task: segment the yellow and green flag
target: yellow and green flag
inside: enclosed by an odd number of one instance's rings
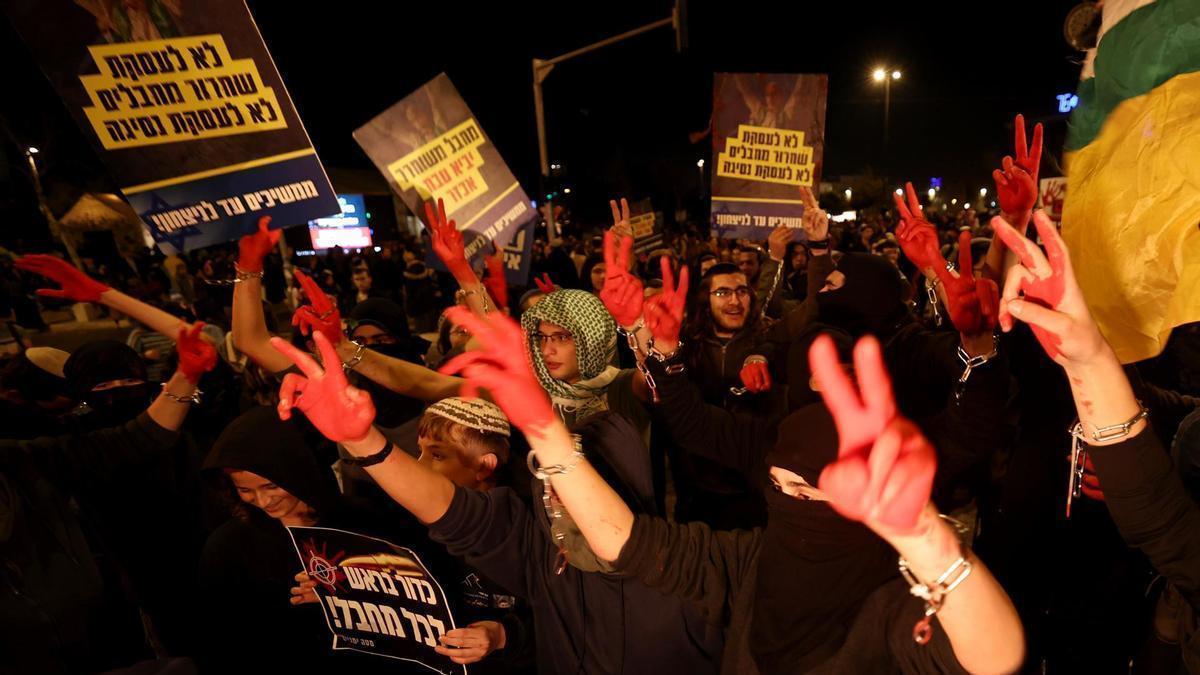
[[[1079,103],[1070,120],[1066,155],[1068,186],[1061,233],[1070,248],[1077,277],[1100,328],[1124,364],[1159,355],[1173,327],[1200,320],[1200,0],[1106,0],[1097,47],[1088,53],[1079,84]]]

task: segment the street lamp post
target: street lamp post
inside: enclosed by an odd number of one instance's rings
[[[893,80],[899,80],[902,75],[900,70],[882,66],[874,70],[872,75],[875,82],[884,84],[884,139],[885,151],[889,138],[890,114],[890,88]]]
[[[40,151],[35,147],[28,147],[25,153],[30,169],[39,209],[47,221],[51,234],[59,238],[66,249],[74,265],[80,269],[84,269],[75,247],[62,230],[61,225],[46,201],[40,178],[40,172],[35,157]]]
[[[671,16],[596,42],[549,59],[533,58],[532,63],[533,91],[541,173],[543,180],[547,179],[550,172],[546,134],[545,115],[542,87],[546,78],[556,65],[582,55],[662,27],[671,26],[676,33],[676,48],[679,52],[685,47],[684,28],[686,21],[686,5],[682,0],[678,0],[672,10]],[[549,204],[548,236],[554,241],[554,224],[553,205],[551,200],[546,200]]]

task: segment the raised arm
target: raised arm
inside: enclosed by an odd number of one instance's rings
[[[436,521],[445,514],[454,495],[454,485],[447,479],[420,464],[409,453],[394,451],[394,447],[373,425],[375,408],[368,394],[350,385],[339,365],[325,370],[309,356],[279,338],[272,338],[271,346],[300,369],[304,375],[289,373],[283,380],[278,407],[281,419],[289,419],[294,409],[300,409],[328,439],[343,445],[356,460],[393,499],[425,524]],[[324,364],[338,364],[336,350],[319,330],[313,335]]]
[[[472,269],[465,255],[464,241],[455,220],[447,218],[443,200],[439,198],[436,207],[430,202],[425,202],[426,226],[430,233],[433,251],[446,266],[459,285],[464,296],[467,307],[478,316],[482,316],[498,305],[496,299],[488,300],[488,291]]]
[[[1193,607],[1200,611],[1200,510],[1188,496],[1172,463],[1148,428],[1148,422],[1116,355],[1098,331],[1073,272],[1069,254],[1053,223],[1039,209],[1032,218],[1046,248],[1045,256],[1033,243],[1003,221],[997,231],[1021,262],[1010,270],[1003,295],[1001,319],[1003,330],[1012,330],[1013,316],[1029,324],[1048,355],[1066,371],[1076,404],[1082,442],[1086,443],[1111,515],[1127,542],[1143,550],[1154,566],[1180,589]]]
[[[277,243],[283,232],[269,229],[270,216],[264,216],[258,220],[258,229],[255,233],[242,237],[239,241],[239,258],[237,264],[237,282],[233,287],[232,334],[235,347],[269,373],[281,372],[291,367],[291,362],[270,347],[271,335],[268,330],[263,310],[262,279],[264,258]]]
[[[898,415],[879,343],[873,336],[861,339],[854,350],[856,387],[839,363],[832,339],[822,335],[809,350],[812,370],[836,425],[839,438],[838,459],[823,470],[817,483],[834,508],[846,518],[863,522],[901,553],[902,564],[925,587],[927,608],[933,608],[939,625],[946,633],[958,662],[970,673],[1013,673],[1024,659],[1024,635],[1017,613],[1001,586],[974,554],[964,549],[950,527],[940,518],[929,498],[937,465],[934,450],[915,425]],[[926,618],[914,626],[914,635],[922,645],[937,628]]]
[[[595,470],[577,448],[571,435],[554,413],[549,400],[532,371],[525,353],[525,337],[519,326],[509,318],[495,314],[483,319],[473,316],[463,309],[455,307],[448,310],[448,317],[470,329],[481,344],[481,350],[457,356],[444,366],[443,371],[461,373],[467,381],[463,395],[472,395],[480,388],[487,389],[512,423],[523,431],[537,457],[539,465],[550,474],[553,487],[597,556],[606,561],[615,561],[631,533],[634,517],[628,506]]]
[[[109,287],[93,279],[67,262],[49,255],[33,254],[18,259],[15,264],[19,270],[39,274],[59,284],[61,289],[38,289],[38,295],[44,297],[102,304],[130,317],[164,336],[174,339],[181,328],[191,328],[187,323],[163,311]]]
[[[1038,179],[1042,149],[1043,129],[1040,123],[1035,126],[1032,144],[1028,146],[1023,115],[1017,115],[1014,122],[1015,131],[1014,150],[1017,159],[1005,155],[1000,169],[994,170],[993,176],[1001,209],[1001,218],[1022,234],[1027,229],[1038,194]],[[1016,261],[1015,256],[1006,247],[1001,237],[993,236],[984,265],[984,275],[999,284],[1003,284],[1005,273]]]

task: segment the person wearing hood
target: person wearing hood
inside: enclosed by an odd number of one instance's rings
[[[111,491],[126,489],[123,482],[129,469],[157,462],[176,444],[184,418],[198,394],[196,385],[202,374],[216,365],[216,349],[199,338],[199,326],[178,333],[179,366],[151,404],[131,420],[112,427],[26,441],[0,441],[0,671],[17,673],[52,672],[95,672],[130,664],[105,661],[114,646],[99,639],[113,627],[114,616],[99,614],[101,598],[107,593],[93,546],[84,536],[82,523],[70,501],[77,498],[84,504]],[[103,522],[102,529],[120,528],[138,531],[139,522]],[[114,406],[108,412],[124,414]]]
[[[593,555],[545,479],[534,478],[543,508],[530,508],[512,489],[501,487],[482,492],[461,488],[388,442],[372,424],[373,412],[369,396],[346,384],[338,370],[326,371],[281,340],[274,343],[298,362],[305,374],[281,391],[280,410],[285,414],[298,407],[330,439],[342,443],[393,498],[429,527],[431,537],[518,597],[528,600],[533,610],[538,670],[547,673],[712,673],[721,645],[716,631],[708,630],[690,604],[650,590],[636,581],[621,578]],[[624,416],[596,410],[576,425],[580,446],[605,472],[635,511],[653,511],[649,461],[637,430]],[[529,335],[509,319],[502,319],[517,336],[510,355],[524,362]],[[451,308],[449,319],[472,328],[479,321],[465,308]],[[332,348],[321,333],[317,339],[326,363],[337,362]],[[475,351],[456,358],[448,367],[473,359]],[[540,382],[530,373],[528,380],[543,398]],[[305,394],[295,399],[294,388],[302,388]]]
[[[779,500],[791,500],[768,530],[714,532],[702,524],[681,525],[631,510],[557,418],[525,362],[512,354],[521,334],[502,319],[468,320],[483,349],[455,364],[474,386],[487,387],[530,441],[540,466],[586,540],[596,561],[676,597],[702,605],[711,624],[726,629],[722,673],[866,672],[935,673],[948,672],[1010,673],[1020,666],[1024,652],[1023,629],[1007,596],[981,562],[965,549],[928,499],[936,465],[932,447],[912,424],[897,415],[877,340],[865,338],[856,349],[855,364],[862,392],[845,375],[830,341],[815,343],[812,364],[828,407],[809,406],[802,426],[816,431],[814,442],[799,446],[783,444],[772,453],[771,475]],[[776,623],[764,624],[757,613],[760,604],[774,604]],[[910,584],[930,595],[926,602],[910,596]],[[887,549],[889,545],[902,555],[897,571]],[[766,651],[779,644],[795,647],[784,652]],[[651,310],[652,331],[662,316]]]
[[[370,658],[332,653],[322,612],[318,605],[293,606],[289,601],[296,574],[302,569],[285,526],[316,526],[339,528],[387,538],[367,513],[360,511],[339,495],[332,472],[319,468],[309,441],[296,424],[281,421],[273,408],[256,407],[243,414],[226,427],[204,461],[204,468],[215,480],[232,517],[210,534],[200,559],[199,598],[202,631],[198,660],[204,670],[214,672],[250,671],[266,667],[283,670],[310,669],[319,665],[382,669]]]

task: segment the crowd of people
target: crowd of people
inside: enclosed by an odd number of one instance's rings
[[[445,592],[459,627],[442,634],[435,651],[476,673],[1200,673],[1200,398],[1188,360],[1122,366],[1091,318],[1068,252],[1053,222],[1036,207],[1041,125],[1029,145],[1018,116],[1015,153],[994,172],[999,214],[924,210],[910,183],[891,208],[854,223],[832,223],[810,188],[800,188],[803,227],[774,229],[764,241],[720,240],[694,228],[665,232],[663,247],[634,253],[628,202],[611,202],[612,225],[537,241],[529,287],[508,289],[499,252],[475,269],[464,255],[463,235],[439,203],[425,205],[423,237],[383,242],[377,251],[296,257],[267,218],[235,246],[75,267],[58,254],[30,252],[0,260],[4,314],[24,331],[0,372],[0,673],[285,671],[406,672],[403,662],[331,647],[317,586],[296,557],[287,526],[326,526],[384,539],[417,552]],[[64,351],[35,345],[43,310],[89,302],[129,335]],[[1177,335],[1185,355],[1196,332],[1185,326]]]

